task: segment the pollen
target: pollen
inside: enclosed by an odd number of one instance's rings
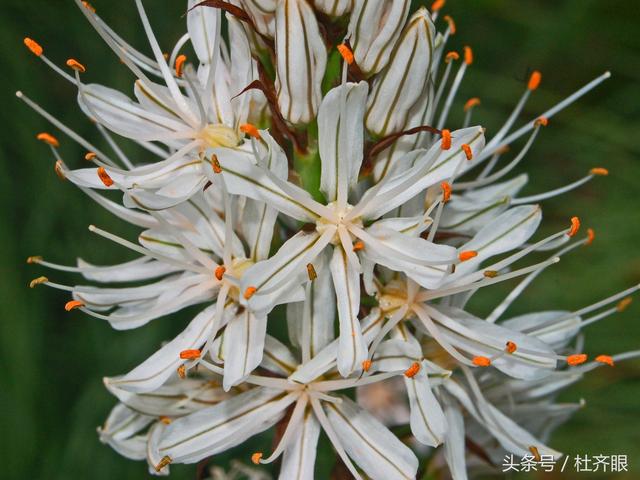
[[[437,12],[445,6],[446,0],[435,0],[432,5],[431,7],[431,11],[434,13]]]
[[[448,182],[444,181],[441,183],[441,187],[443,192],[443,197],[442,199],[443,203],[447,203],[450,199],[451,198],[452,190],[451,186]]]
[[[632,302],[633,301],[632,297],[627,297],[623,299],[617,304],[616,308],[618,312],[622,312],[625,311]]]
[[[336,47],[340,54],[348,65],[352,65],[353,64],[355,60],[354,55],[352,51],[347,44],[343,43],[341,44],[340,44]]]
[[[606,364],[612,367],[615,365],[612,357],[608,355],[598,355],[595,359],[595,361],[601,363]]]
[[[483,273],[484,277],[490,278],[494,278],[498,276],[498,271],[494,270],[485,270]]]
[[[69,301],[65,304],[64,309],[68,312],[73,310],[84,306],[84,303],[80,301],[76,300],[71,300],[73,301]]]
[[[534,126],[537,127],[541,126],[545,127],[548,126],[549,120],[545,117],[541,116],[534,121]]]
[[[580,221],[578,217],[575,216],[571,218],[571,226],[568,233],[566,234],[570,237],[572,237],[577,234],[579,230],[581,225]]]
[[[360,241],[358,241],[354,243],[353,247],[353,251],[356,252],[364,249],[365,247],[365,246],[364,242]]]
[[[181,365],[177,368],[177,372],[178,376],[182,379],[185,379],[186,377],[186,368],[184,364],[182,365]]]
[[[441,146],[442,150],[449,150],[451,147],[452,140],[451,139],[451,134],[450,130],[446,129],[443,129],[441,133],[442,137]]]
[[[540,72],[538,71],[534,71],[531,75],[529,79],[528,84],[527,86],[528,90],[532,91],[536,90],[539,86],[541,82],[542,76]]]
[[[40,256],[29,256],[26,261],[27,264],[36,264],[42,261],[44,257]]]
[[[592,228],[588,228],[587,231],[587,239],[585,242],[585,246],[588,246],[592,244],[595,239],[595,232]]]
[[[248,300],[256,293],[257,289],[255,286],[250,286],[246,288],[246,289],[243,296],[244,296],[245,300]]]
[[[456,25],[454,20],[451,16],[447,15],[446,14],[443,18],[448,24],[451,35],[455,35],[457,30]]]
[[[607,176],[609,173],[608,169],[600,167],[595,167],[590,170],[590,174],[598,176]]]
[[[364,371],[364,372],[368,372],[370,369],[372,365],[372,361],[369,359],[362,361],[362,367]]]
[[[482,356],[475,356],[472,360],[473,364],[479,367],[488,367],[491,365],[491,361],[488,357]]]
[[[257,127],[252,124],[248,123],[247,123],[240,125],[240,131],[247,134],[252,137],[259,140],[261,137],[260,133]]]
[[[451,61],[455,61],[459,59],[460,57],[460,55],[455,51],[451,51],[447,53],[445,57],[445,61],[446,63],[450,63]]]
[[[29,286],[29,287],[33,289],[34,288],[38,285],[48,282],[48,278],[44,276],[41,276],[37,278],[30,281]]]
[[[464,60],[465,64],[470,65],[472,64],[474,59],[473,54],[471,47],[465,45],[464,50]]]
[[[113,179],[112,179],[106,171],[104,167],[99,167],[97,170],[97,174],[100,179],[105,186],[108,187],[112,186],[114,183]]]
[[[478,252],[473,250],[466,250],[468,251],[464,251],[460,252],[459,257],[459,259],[462,263],[478,256]]]
[[[463,144],[461,147],[464,152],[467,159],[469,161],[473,159],[473,153],[470,146],[467,144]]]
[[[480,105],[481,102],[479,98],[475,97],[472,98],[471,98],[465,103],[464,108],[465,113],[474,107]]]
[[[226,267],[221,265],[215,268],[214,274],[215,278],[219,281],[222,281],[224,273],[226,272]]]
[[[57,160],[55,164],[54,165],[54,170],[56,174],[61,180],[65,180],[66,178],[64,174],[62,162],[61,160]]]
[[[37,134],[36,139],[41,141],[51,146],[56,148],[59,147],[59,142],[56,137],[48,133],[44,132]]]
[[[310,281],[314,281],[317,277],[317,273],[312,263],[309,263],[306,265],[308,277]]]
[[[179,355],[180,359],[187,360],[193,360],[201,357],[201,351],[198,349],[188,349],[180,352]]]
[[[588,358],[586,354],[572,354],[574,355],[569,355],[566,359],[567,363],[571,366],[576,366],[582,364],[586,362]]]
[[[159,417],[160,422],[164,423],[162,424],[168,425],[172,423],[172,419],[170,417],[162,415],[162,416]]]
[[[210,161],[211,164],[213,169],[214,173],[219,174],[222,172],[222,168],[219,162],[217,155],[213,154],[212,155]]]
[[[80,73],[84,73],[87,71],[86,70],[85,66],[78,61],[72,58],[71,58],[66,61],[66,65],[72,69]]]
[[[263,453],[261,452],[256,452],[251,455],[251,462],[257,465],[261,463],[260,462],[263,456]]]
[[[505,351],[510,354],[513,354],[517,349],[517,344],[511,341],[507,341]]]
[[[43,52],[43,49],[41,45],[34,40],[30,38],[26,37],[23,41],[25,45],[33,54],[37,56],[41,56]]]
[[[85,154],[84,158],[88,161],[92,161],[97,158],[97,154],[94,152],[89,152]]]
[[[415,377],[419,372],[421,368],[420,363],[416,362],[414,362],[404,373],[405,377],[411,378]]]
[[[176,76],[178,77],[182,77],[184,65],[187,59],[187,55],[181,54],[176,58],[175,63],[175,68]]]
[[[155,471],[158,473],[167,466],[172,463],[172,460],[170,456],[166,456],[162,457],[158,464],[154,466]]]

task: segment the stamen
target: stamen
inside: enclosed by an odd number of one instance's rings
[[[23,39],[25,45],[33,54],[37,56],[41,56],[43,52],[43,49],[40,44],[30,38],[26,37]]]
[[[548,126],[549,121],[547,117],[541,116],[542,117],[538,117],[534,122],[534,126],[537,127],[541,126],[545,127]]]
[[[345,61],[348,65],[352,65],[354,62],[354,55],[352,51],[347,44],[343,43],[336,46],[337,49]]]
[[[450,63],[451,61],[455,61],[459,59],[461,57],[460,56],[457,52],[453,51],[451,51],[447,53],[445,57],[445,63]]]
[[[57,160],[55,164],[54,165],[54,170],[57,176],[62,180],[66,180],[66,177],[64,173],[63,165],[61,160]]]
[[[210,162],[212,166],[214,173],[219,174],[222,172],[222,168],[219,162],[217,155],[213,154],[212,155],[210,159]]]
[[[609,173],[608,169],[600,167],[595,167],[590,170],[590,172],[592,175],[603,176],[607,176]]]
[[[37,134],[36,139],[42,141],[55,148],[59,147],[59,142],[56,137],[48,133],[44,132]]]
[[[353,247],[353,251],[356,252],[364,249],[365,247],[365,246],[364,242],[360,241],[358,241],[354,243]]]
[[[632,297],[628,297],[623,299],[616,305],[616,308],[618,312],[623,312],[632,302]]]
[[[182,78],[184,65],[187,59],[187,55],[181,54],[176,58],[175,63],[175,68],[176,76],[180,78]]]
[[[443,20],[447,22],[449,27],[449,30],[451,35],[455,35],[457,30],[456,25],[454,20],[451,16],[447,15],[443,16]]]
[[[180,359],[191,360],[195,359],[200,358],[202,352],[198,349],[188,349],[180,352],[179,355]]]
[[[168,425],[172,423],[172,419],[170,417],[163,415],[162,414],[159,418],[160,422],[161,422],[166,425]]]
[[[109,176],[104,167],[98,167],[97,172],[98,176],[105,186],[109,187],[113,185],[114,183],[113,179]]]
[[[567,357],[566,358],[566,362],[571,366],[576,366],[586,362],[588,358],[586,354],[574,354]]]
[[[472,47],[466,46],[464,48],[464,61],[466,65],[471,65],[473,62],[474,57],[473,56],[473,52],[471,48]]]
[[[260,140],[261,136],[257,127],[249,123],[241,124],[239,128],[241,132],[245,133],[254,138]]]
[[[531,75],[527,86],[528,90],[532,91],[536,90],[539,86],[541,82],[542,76],[540,72],[538,71],[534,71]]]
[[[26,261],[27,264],[35,264],[40,263],[43,259],[43,257],[41,256],[29,256]]]
[[[474,97],[470,99],[465,103],[464,107],[464,111],[466,112],[470,110],[472,108],[476,106],[480,105],[481,101],[478,97]]]
[[[535,461],[538,462],[542,461],[541,460],[541,456],[537,447],[533,446],[531,446],[530,445],[529,450],[533,456]]]
[[[362,361],[362,368],[364,372],[368,372],[370,369],[372,365],[372,361],[369,359],[365,359],[367,360]]]
[[[47,277],[43,276],[41,276],[37,278],[30,281],[29,286],[30,288],[34,288],[38,285],[45,283],[49,281]]]
[[[71,58],[66,61],[66,65],[75,71],[79,72],[80,73],[84,73],[87,71],[86,70],[85,66],[78,61],[72,58]]]
[[[489,278],[494,278],[498,276],[498,271],[494,270],[485,270],[483,273],[484,277]]]
[[[96,9],[88,2],[86,1],[82,1],[83,6],[87,9],[93,13],[96,13]]]
[[[421,367],[420,363],[416,362],[414,362],[404,373],[405,377],[411,378],[415,377],[419,372],[421,368]]]
[[[475,356],[472,360],[473,364],[479,367],[488,367],[491,365],[491,361],[488,357],[482,356]]]
[[[441,183],[441,187],[443,191],[443,197],[442,201],[443,203],[447,203],[450,199],[451,198],[452,190],[451,186],[448,182],[444,181]]]
[[[182,379],[185,379],[186,377],[186,368],[184,364],[182,365],[181,365],[177,368],[177,372],[178,376]]]
[[[608,355],[598,355],[595,359],[595,361],[601,363],[606,364],[612,367],[615,365],[614,361],[612,357]]]
[[[442,150],[449,150],[451,147],[451,134],[450,130],[446,129],[443,129],[441,133],[442,137],[441,146]]]
[[[471,149],[469,145],[467,144],[463,144],[461,147],[464,152],[467,159],[469,161],[473,159],[473,154]]]
[[[478,251],[469,250],[468,251],[464,251],[460,252],[459,257],[459,261],[463,262],[467,261],[477,256],[478,256]]]
[[[251,460],[253,464],[259,465],[261,460],[263,456],[263,453],[261,452],[256,452],[251,455]]]
[[[88,161],[92,161],[97,158],[97,154],[94,152],[89,152],[83,157]]]
[[[214,274],[215,278],[219,281],[222,281],[224,273],[225,273],[226,269],[226,267],[222,265],[221,265],[217,267],[216,268]]]
[[[431,7],[431,11],[432,13],[436,13],[437,12],[443,8],[446,2],[446,0],[435,0],[432,5]]]
[[[588,228],[587,231],[587,239],[584,244],[586,246],[588,246],[592,244],[595,238],[595,232],[592,228]]]
[[[244,295],[245,300],[248,300],[256,293],[257,289],[255,286],[249,286],[245,291],[243,297]]]
[[[308,263],[306,267],[307,269],[308,277],[310,281],[314,281],[317,277],[317,273],[312,263]]]
[[[517,349],[517,344],[511,341],[507,341],[506,343],[506,347],[505,351],[510,354],[513,354]]]
[[[170,456],[164,456],[160,461],[154,468],[157,473],[158,473],[165,467],[172,463],[172,460]]]
[[[68,312],[73,310],[84,306],[84,303],[80,301],[76,300],[71,300],[73,301],[69,301],[65,304],[64,309]]]
[[[580,228],[581,224],[579,218],[575,216],[571,218],[571,226],[569,232],[566,234],[570,237],[571,237],[575,236],[578,232]]]

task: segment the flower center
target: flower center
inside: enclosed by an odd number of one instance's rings
[[[197,138],[201,140],[209,147],[234,147],[240,144],[241,139],[240,138],[235,130],[223,124],[208,124],[197,134]]]
[[[337,221],[323,217],[319,218],[316,223],[316,229],[321,235],[329,226],[341,227],[345,227],[349,232],[350,226],[362,227],[362,221],[360,218],[345,220],[345,218],[354,207],[348,204],[343,208],[339,208],[336,202],[332,202],[327,205],[328,208],[336,213]],[[340,243],[340,239],[337,232],[336,232],[331,242],[334,246]],[[351,239],[355,238],[350,232]]]

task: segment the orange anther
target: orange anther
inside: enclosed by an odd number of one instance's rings
[[[448,24],[451,35],[455,35],[457,30],[455,22],[451,16],[447,15],[446,14],[443,18]]]
[[[479,367],[488,367],[491,365],[491,361],[488,357],[482,356],[475,356],[472,360],[473,364]]]
[[[464,152],[466,157],[469,161],[473,159],[473,153],[470,146],[467,144],[463,144],[461,147]]]
[[[72,69],[81,73],[85,73],[87,71],[86,70],[85,66],[76,60],[72,58],[71,58],[66,61],[66,65]]]
[[[189,360],[200,358],[202,352],[198,349],[188,349],[180,352],[179,355],[180,359]]]
[[[600,167],[595,167],[590,170],[590,174],[600,176],[607,176],[609,173],[608,169]]]
[[[169,425],[172,421],[172,419],[170,417],[162,415],[162,416],[159,417],[160,422],[161,422],[166,425]]]
[[[570,237],[571,237],[575,236],[578,232],[580,228],[581,224],[579,218],[575,216],[571,218],[571,226],[569,232],[566,234]]]
[[[498,276],[498,272],[495,270],[485,270],[483,273],[484,276],[488,278],[494,278]]]
[[[48,133],[44,132],[37,134],[36,139],[37,139],[44,142],[51,146],[56,148],[59,147],[59,141],[52,135]]]
[[[177,372],[178,376],[182,379],[186,378],[186,368],[184,364],[182,364],[177,368]]]
[[[471,98],[465,103],[464,107],[464,111],[466,112],[472,108],[481,104],[480,98],[474,97],[472,98]]]
[[[543,117],[541,116],[534,121],[534,126],[537,127],[541,126],[545,127],[548,126],[549,120],[545,117]]]
[[[473,58],[474,60],[472,48],[468,46],[464,46],[464,60],[465,64],[470,65],[473,63]]]
[[[495,150],[495,154],[497,155],[501,155],[509,152],[511,149],[509,145],[504,145]]]
[[[414,362],[404,373],[405,377],[411,378],[415,377],[419,372],[421,368],[421,367],[420,363],[416,362]]]
[[[446,129],[443,129],[441,133],[442,137],[441,146],[442,150],[449,150],[451,147],[452,140],[451,139],[451,134],[450,130]]]
[[[317,273],[312,263],[308,263],[307,266],[306,265],[308,277],[310,281],[314,281],[317,277]]]
[[[31,52],[37,56],[38,56],[42,55],[43,51],[43,49],[40,44],[30,38],[26,37],[23,39],[25,45]]]
[[[213,169],[214,173],[219,174],[222,172],[222,168],[219,162],[217,155],[213,154],[212,155],[210,161],[211,164]]]
[[[218,281],[222,281],[224,273],[225,273],[226,269],[226,267],[222,265],[216,267],[214,273],[215,277]]]
[[[473,250],[466,250],[468,251],[463,251],[459,253],[459,259],[462,263],[478,256],[478,252]]]
[[[337,49],[345,61],[348,65],[352,65],[355,61],[353,52],[352,51],[349,47],[349,46],[344,43],[337,45]]]
[[[97,12],[96,11],[94,7],[88,2],[86,1],[82,1],[83,6],[89,10],[93,13]]]
[[[441,187],[443,191],[443,203],[446,203],[450,200],[452,191],[451,185],[448,182],[445,181],[441,182]]]
[[[527,88],[531,91],[532,91],[536,90],[539,86],[541,82],[542,76],[540,72],[538,71],[534,71],[531,75],[529,79]]]
[[[617,304],[616,308],[618,312],[622,312],[631,304],[633,300],[632,297],[627,297],[623,299]]]
[[[368,359],[363,361],[362,362],[362,367],[365,372],[368,372],[370,369],[372,365],[372,361]]]
[[[27,264],[36,264],[42,261],[43,257],[41,256],[29,256],[26,261]]]
[[[90,161],[95,160],[93,159],[97,158],[97,154],[94,152],[89,152],[84,155],[85,160]]]
[[[155,471],[159,473],[163,468],[169,465],[172,461],[171,457],[167,456],[164,456],[157,465],[154,466]]]
[[[612,357],[608,355],[598,355],[595,359],[595,361],[601,363],[606,364],[612,367],[614,366],[614,361]]]
[[[447,53],[445,57],[445,61],[446,63],[450,63],[451,61],[455,61],[459,59],[460,57],[460,55],[455,51],[451,51]]]
[[[175,68],[176,76],[178,77],[182,77],[184,65],[187,59],[187,55],[182,54],[178,56],[177,55],[175,62]]]
[[[257,465],[261,463],[260,462],[263,456],[263,453],[261,452],[256,452],[251,455],[251,461],[255,464]]]
[[[97,172],[97,174],[100,179],[106,187],[110,187],[114,184],[113,180],[106,171],[104,167],[98,167]]]
[[[360,241],[356,241],[353,246],[353,250],[354,252],[362,250],[366,247],[365,246],[364,242]]]
[[[245,300],[248,300],[256,293],[257,289],[255,286],[249,286],[245,291],[243,297],[244,295]]]
[[[537,447],[533,446],[531,446],[530,445],[529,450],[533,456],[535,461],[537,462],[541,462],[541,456]]]
[[[48,278],[44,276],[41,276],[37,278],[30,281],[29,286],[30,288],[34,288],[38,285],[48,282]]]
[[[446,2],[446,0],[435,0],[432,5],[431,7],[431,11],[435,13],[436,12],[443,8]]]
[[[587,361],[587,357],[588,358],[586,354],[572,354],[574,355],[569,355],[566,359],[567,363],[571,366],[576,366],[581,364]]]
[[[585,246],[588,246],[592,244],[595,238],[595,233],[593,229],[592,228],[588,228],[587,231],[587,239],[585,242]]]
[[[54,165],[54,170],[56,174],[61,180],[65,180],[66,178],[64,172],[63,165],[61,160],[57,160]]]
[[[256,139],[260,139],[261,137],[260,133],[257,127],[252,124],[246,123],[241,125],[240,125],[239,129],[244,133],[245,133]]]
[[[80,301],[76,300],[71,300],[73,301],[68,301],[65,305],[64,309],[68,312],[70,311],[84,306],[84,303]]]
[[[506,347],[505,349],[507,353],[512,354],[517,350],[517,344],[511,341],[507,341],[506,343]]]

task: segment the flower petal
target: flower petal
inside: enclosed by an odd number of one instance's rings
[[[227,323],[223,336],[222,347],[224,362],[224,378],[223,385],[227,392],[232,386],[238,384],[258,366],[262,360],[264,347],[267,323],[266,316],[253,314],[248,308]]]

